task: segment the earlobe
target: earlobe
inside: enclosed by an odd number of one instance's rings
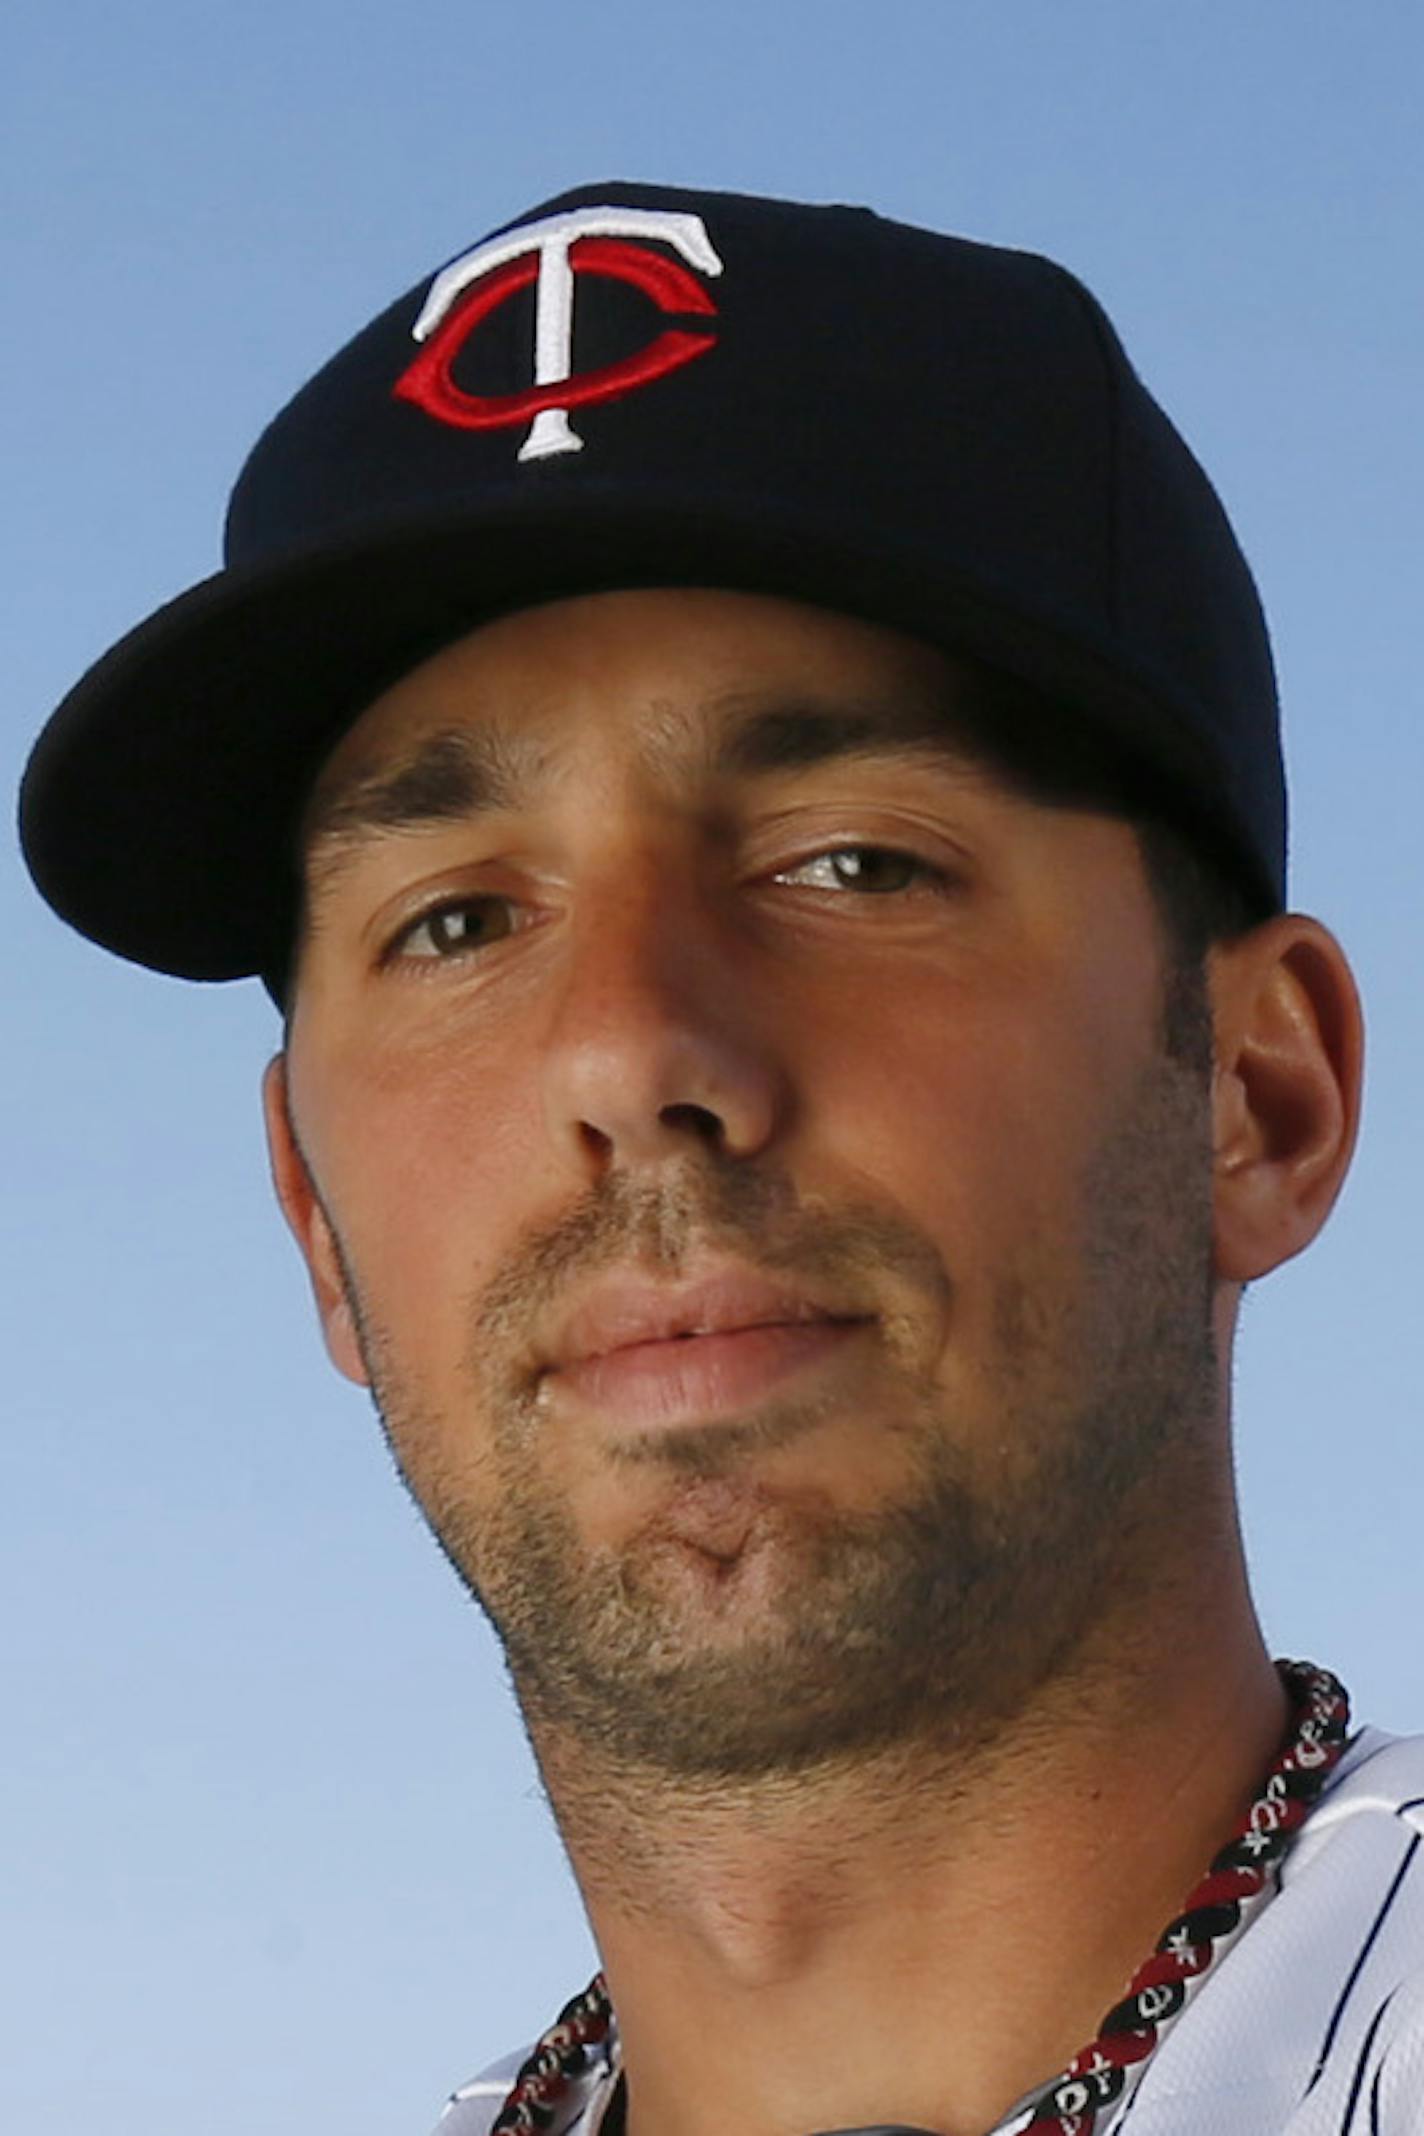
[[[1345,1178],[1358,1127],[1363,1051],[1362,1021],[1355,985],[1342,950],[1326,929],[1304,916],[1284,915],[1211,952],[1211,979],[1216,1041],[1213,1099],[1215,1272],[1223,1281],[1248,1282],[1268,1272],[1309,1245],[1324,1223]]]
[[[279,1054],[269,1063],[263,1078],[263,1103],[271,1172],[276,1196],[307,1268],[328,1353],[339,1372],[358,1385],[369,1385],[357,1335],[355,1317],[335,1236],[314,1184],[291,1119],[284,1057]]]

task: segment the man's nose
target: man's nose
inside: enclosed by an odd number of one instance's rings
[[[550,1135],[587,1170],[655,1165],[687,1154],[694,1145],[727,1157],[755,1156],[776,1137],[789,1109],[789,1093],[769,1004],[757,980],[757,958],[716,899],[653,865],[620,868],[618,886],[585,901],[570,927],[566,960],[542,1068]]]

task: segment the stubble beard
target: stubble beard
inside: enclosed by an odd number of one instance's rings
[[[1162,1055],[1146,1068],[1082,1185],[1075,1284],[1046,1290],[1022,1270],[1002,1280],[996,1301],[996,1415],[974,1433],[1016,1453],[993,1482],[973,1463],[944,1399],[906,1373],[895,1423],[916,1445],[913,1479],[897,1502],[865,1514],[764,1506],[749,1540],[772,1567],[760,1608],[728,1630],[689,1607],[667,1578],[667,1538],[644,1533],[619,1550],[589,1548],[539,1453],[530,1387],[501,1375],[535,1304],[599,1267],[638,1256],[675,1266],[693,1241],[729,1247],[757,1265],[820,1274],[874,1262],[910,1282],[947,1281],[933,1248],[897,1220],[869,1210],[799,1212],[787,1182],[700,1159],[655,1189],[608,1188],[518,1255],[476,1305],[471,1394],[494,1445],[499,1489],[474,1496],[442,1450],[455,1436],[424,1401],[346,1271],[373,1393],[397,1467],[452,1566],[497,1630],[535,1747],[552,1733],[614,1772],[706,1784],[784,1777],[923,1744],[964,1752],[1012,1723],[1120,1604],[1127,1565],[1150,1557],[1192,1490],[1210,1490],[1219,1384],[1211,1321],[1210,1114],[1200,1064]],[[667,1441],[664,1457],[671,1475],[736,1476],[761,1450],[805,1428],[805,1414],[788,1405]]]

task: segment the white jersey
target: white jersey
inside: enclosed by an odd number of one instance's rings
[[[1096,2136],[1424,2136],[1424,1738],[1398,1739],[1368,1728],[1354,1739],[1282,1866],[1278,1886],[1200,1980],[1133,2085],[1097,2120]],[[616,2032],[565,2097],[546,2136],[597,2136],[620,2074]],[[451,2098],[434,2136],[486,2136],[525,2056],[519,2052],[496,2065]],[[1015,2136],[1026,2127],[1032,2108],[1019,2108],[985,2136]],[[699,2083],[715,2086],[719,2047],[711,2046]]]

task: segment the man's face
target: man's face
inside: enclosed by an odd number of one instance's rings
[[[443,1545],[498,1625],[534,1731],[561,1728],[619,1759],[702,1773],[787,1768],[922,1732],[962,1734],[1010,1711],[1117,1607],[1130,1565],[1170,1556],[1211,1439],[1210,1141],[1205,1078],[1162,1050],[1162,946],[1133,831],[1113,819],[1029,802],[954,748],[952,710],[962,680],[940,654],[869,625],[767,598],[692,590],[591,596],[508,617],[438,655],[369,709],[326,766],[310,818],[308,925],[289,1040],[287,1105],[313,1198],[298,1226],[320,1277],[337,1362],[373,1383],[398,1463]]]

